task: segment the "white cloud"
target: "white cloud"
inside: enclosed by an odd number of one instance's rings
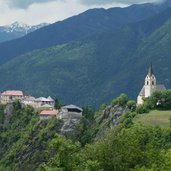
[[[81,12],[87,9],[84,5],[80,4],[77,0],[67,0],[63,1],[54,1],[43,3],[34,3],[28,6],[30,7],[26,8],[10,8],[10,6],[6,3],[0,1],[0,16],[1,20],[0,21],[0,25],[4,25],[7,24],[12,23],[15,21],[23,22],[29,24],[37,24],[43,22],[47,22],[52,23],[59,20],[62,20],[73,15],[79,14]]]
[[[43,22],[47,22],[52,23],[69,17],[80,13],[90,8],[94,8],[101,7],[106,8],[113,7],[117,6],[122,7],[129,5],[129,3],[149,1],[147,2],[155,1],[159,1],[157,0],[0,0],[0,25],[3,25],[12,23],[16,21],[17,21],[33,25],[34,24],[38,24]]]
[[[45,3],[53,1],[59,1],[57,0],[5,0],[8,5],[13,8],[26,8],[33,4],[40,3]]]
[[[137,3],[135,4],[139,3],[154,2],[159,2],[164,0],[81,0],[79,1],[85,4],[90,4],[88,5],[93,4],[113,4],[111,3],[120,4],[132,4]]]

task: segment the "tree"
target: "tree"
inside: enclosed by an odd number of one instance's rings
[[[134,125],[129,128],[123,129],[119,127],[113,129],[109,131],[107,137],[96,143],[92,145],[87,146],[83,151],[87,158],[87,160],[90,159],[93,161],[97,160],[99,162],[100,168],[106,171],[129,171],[130,169],[141,168],[157,168],[158,171],[163,170],[169,170],[169,164],[166,155],[167,150],[163,148],[166,144],[166,141],[162,141],[164,134],[161,128],[146,126],[138,125]]]
[[[147,108],[151,110],[152,109],[158,109],[167,110],[171,109],[171,90],[165,90],[161,91],[155,91],[154,94],[153,92],[151,96],[145,99],[144,104]]]
[[[113,107],[114,106],[116,105],[125,106],[127,104],[128,100],[128,99],[127,95],[122,93],[120,96],[113,100],[112,101],[111,103]]]
[[[150,112],[149,111],[149,110],[147,106],[143,104],[142,105],[138,105],[136,109],[136,113],[141,114]]]
[[[127,107],[128,105],[128,107],[131,111],[135,111],[136,107],[136,102],[133,100],[129,100],[126,105]]]
[[[56,97],[55,102],[55,107],[56,109],[60,109],[62,106],[62,104]]]
[[[56,134],[56,136],[50,141],[49,146],[49,151],[54,151],[52,152],[56,154],[51,158],[47,164],[42,164],[39,168],[38,170],[42,170],[46,171],[51,170],[63,171],[67,171],[72,170],[73,167],[75,167],[75,162],[74,162],[77,158],[76,154],[80,151],[80,144],[78,143],[72,143],[71,140],[68,140],[63,137],[63,136]]]

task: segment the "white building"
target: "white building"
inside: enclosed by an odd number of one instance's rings
[[[19,90],[6,90],[8,91],[3,91],[5,92],[1,93],[0,100],[1,104],[5,104],[13,102],[17,100],[21,101],[30,96],[28,95],[24,92]]]
[[[47,98],[43,97],[35,98],[30,96],[26,98],[22,101],[23,104],[32,106],[33,108],[38,109],[54,109],[55,102],[50,96]]]
[[[157,85],[156,78],[153,72],[153,70],[152,65],[150,65],[147,76],[145,78],[145,83],[140,92],[137,98],[137,104],[140,105],[138,104],[143,104],[144,100],[143,102],[143,99],[148,97],[151,96],[152,93],[156,91],[166,90],[165,86],[163,85]]]

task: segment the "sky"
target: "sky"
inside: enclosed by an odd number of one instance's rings
[[[158,2],[163,0],[0,0],[0,25],[7,25],[12,23],[16,21],[24,23],[31,25],[35,25],[41,23],[53,23],[67,18],[78,14],[92,8],[100,8],[121,7],[125,7],[130,5],[133,4],[149,2]]]

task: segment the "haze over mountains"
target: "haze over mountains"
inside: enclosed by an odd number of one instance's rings
[[[95,107],[102,103],[110,101],[110,100],[124,91],[134,99],[143,83],[149,62],[153,62],[156,75],[160,82],[164,82],[169,88],[171,79],[170,59],[171,53],[171,13],[170,0],[163,4],[150,4],[134,5],[126,8],[96,9],[89,10],[77,16],[72,17],[63,21],[55,23],[32,32],[21,38],[0,44],[0,90],[9,89],[21,89],[35,95],[50,95],[59,98],[65,103],[73,103],[81,105],[86,105],[93,104]]]

